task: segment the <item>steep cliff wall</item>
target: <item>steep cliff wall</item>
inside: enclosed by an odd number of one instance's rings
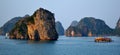
[[[35,12],[32,16],[28,17],[26,17],[17,22],[14,28],[10,33],[10,38],[13,39],[24,39],[39,40],[57,40],[58,39],[58,35],[56,30],[55,27],[55,21],[54,14],[47,10],[42,8],[41,8],[36,11]]]

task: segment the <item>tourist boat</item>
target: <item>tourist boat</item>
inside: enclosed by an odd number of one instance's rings
[[[95,37],[95,42],[111,42],[112,41],[111,38],[103,37],[97,37],[96,39]]]
[[[6,33],[5,39],[9,38],[8,37],[8,33]]]

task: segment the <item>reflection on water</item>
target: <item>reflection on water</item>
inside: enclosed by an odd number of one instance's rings
[[[0,36],[0,55],[19,55],[17,54],[22,55],[120,55],[120,37],[108,37],[115,41],[111,42],[105,43],[98,43],[94,42],[94,38],[96,37],[70,37],[60,36],[58,40],[56,41],[40,41],[24,40],[17,40],[9,39],[5,39],[4,36]]]
[[[52,41],[44,40],[36,41],[32,40],[28,40],[27,43],[30,44],[40,44],[45,43],[49,44],[53,44],[57,41]]]

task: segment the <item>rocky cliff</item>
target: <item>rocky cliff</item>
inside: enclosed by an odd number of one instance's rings
[[[5,35],[5,34],[10,32],[15,26],[15,23],[19,21],[21,19],[26,17],[30,17],[29,16],[27,13],[24,17],[15,17],[10,20],[3,25],[0,29],[0,35]]]
[[[17,17],[13,18],[4,24],[0,29],[0,35],[5,35],[5,34],[10,32],[13,28],[15,26],[15,22],[16,23],[21,19],[27,17],[29,17],[29,15],[25,15],[24,17]],[[55,23],[56,27],[55,25],[58,35],[64,35],[64,29],[61,22],[58,21]]]
[[[20,20],[16,23],[14,28],[13,28],[11,32],[9,32],[10,38],[11,39],[23,39],[38,40],[57,40],[58,39],[58,35],[56,30],[55,27],[55,21],[54,14],[47,10],[42,8],[41,8],[36,11],[35,12],[32,16],[26,17]]]
[[[120,36],[120,17],[116,25],[115,31],[115,35]]]
[[[73,27],[78,25],[78,21],[74,20],[74,22],[73,20],[70,26],[74,26]]]
[[[57,21],[56,24],[56,29],[58,34],[60,35],[64,35],[64,29],[61,23],[62,22]]]
[[[23,17],[15,17],[13,18],[4,24],[0,29],[0,35],[4,35],[10,31],[12,31],[10,30],[14,28],[12,27],[14,27],[16,22],[18,22],[18,20],[19,20]]]
[[[75,19],[75,21],[72,21],[71,25],[69,26],[65,33],[66,36],[81,36],[81,32],[80,34],[76,26],[78,25],[78,23]]]
[[[70,26],[66,31],[66,36],[95,36],[104,35],[104,36],[108,35],[112,35],[113,29],[112,29],[108,26],[106,25],[104,21],[99,19],[95,19],[94,17],[86,17],[82,19],[81,19],[77,25],[78,26]]]

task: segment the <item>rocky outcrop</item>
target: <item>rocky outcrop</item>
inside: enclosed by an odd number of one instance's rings
[[[116,26],[115,31],[115,35],[120,36],[120,17],[119,19]]]
[[[92,18],[94,17],[86,17],[82,19],[80,20],[82,21],[78,21],[80,22],[76,25],[78,26],[70,26],[66,31],[66,36],[93,36],[106,35],[104,36],[108,35],[112,35],[113,29],[112,29],[108,26],[107,26],[103,20]]]
[[[0,35],[5,35],[5,34],[10,32],[13,28],[15,26],[15,22],[16,23],[21,19],[27,17],[29,17],[29,15],[25,15],[24,17],[17,17],[13,18],[3,25],[0,29]],[[55,23],[56,27],[55,25],[58,35],[64,35],[64,29],[61,23],[61,22],[58,21]]]
[[[71,25],[70,25],[66,31],[65,35],[68,36],[81,36],[81,32],[80,34],[79,31],[76,26],[78,25],[78,22],[76,21],[72,21]]]
[[[64,35],[64,29],[61,23],[62,22],[57,21],[56,24],[56,29],[58,34],[60,35]]]
[[[73,27],[78,25],[78,21],[74,20],[74,22],[73,20],[70,26],[74,26]]]
[[[32,16],[28,17],[26,17],[18,21],[15,26],[12,30],[13,31],[9,32],[10,39],[23,39],[38,40],[57,40],[58,39],[58,35],[56,30],[55,27],[55,21],[54,14],[47,10],[42,8],[41,8],[36,11],[35,12]]]
[[[14,28],[12,27],[14,27],[16,22],[18,22],[18,20],[19,20],[23,17],[15,17],[13,18],[4,24],[0,29],[0,35],[4,35],[10,31],[12,31],[10,30]]]
[[[73,37],[78,36],[82,36],[82,35],[78,29],[77,28],[77,27],[70,26],[67,30],[66,29],[65,35],[70,37],[71,35]]]
[[[30,17],[29,16],[27,13],[24,17],[15,17],[10,20],[3,25],[0,29],[0,35],[5,35],[5,34],[10,32],[15,26],[15,22],[16,23],[21,19],[26,17]]]

